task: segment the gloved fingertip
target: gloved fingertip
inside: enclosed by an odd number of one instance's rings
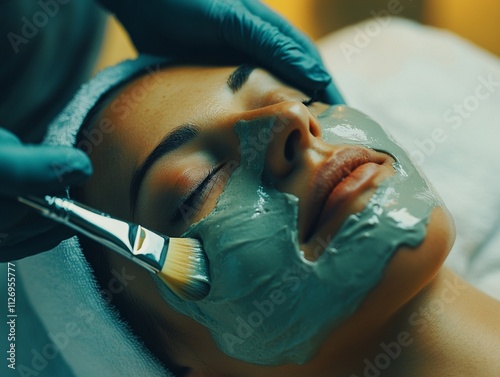
[[[18,137],[14,134],[8,130],[0,127],[0,143],[7,144],[12,144],[16,145],[21,143]]]
[[[73,165],[74,169],[79,171],[83,174],[89,176],[93,173],[93,169],[91,161],[89,157],[82,151],[78,149],[74,149],[73,152],[74,153],[73,160]]]
[[[312,81],[319,84],[326,86],[333,81],[330,75],[321,65],[317,64],[315,64],[313,69],[309,70],[307,73],[308,78]]]
[[[275,66],[274,68],[276,72],[281,72],[282,74],[286,72],[290,75],[292,74],[302,78],[301,79],[305,85],[307,81],[311,87],[322,88],[326,87],[332,80],[331,76],[323,66],[320,61],[308,55],[301,50],[293,50],[292,51],[285,49],[282,53],[285,58],[278,60],[280,64]]]
[[[82,182],[91,176],[93,172],[92,164],[88,156],[80,150],[76,149],[70,149],[66,155],[64,160],[59,163],[56,162],[52,165],[54,172],[60,181],[65,184],[73,184]]]
[[[319,91],[318,96],[319,99],[323,102],[333,105],[340,105],[345,104],[345,101],[343,97],[335,85],[334,85],[332,81],[325,89]]]

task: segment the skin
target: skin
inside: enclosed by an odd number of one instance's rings
[[[301,103],[307,96],[279,81],[263,70],[256,69],[239,91],[233,93],[226,84],[227,77],[234,71],[234,67],[172,67],[161,70],[152,77],[140,78],[122,88],[114,97],[129,105],[126,112],[109,101],[96,118],[92,129],[99,130],[103,120],[111,121],[112,129],[102,133],[102,141],[94,144],[90,154],[95,173],[82,190],[82,201],[112,215],[139,223],[147,227],[172,236],[180,235],[189,224],[206,216],[214,207],[227,179],[228,173],[217,177],[205,201],[196,205],[197,213],[191,218],[172,223],[173,208],[182,195],[205,178],[210,167],[226,160],[239,160],[239,141],[233,131],[233,124],[239,120],[279,115],[286,123],[284,130],[273,136],[266,157],[265,174],[273,180],[279,190],[293,194],[299,198],[299,239],[306,258],[313,259],[318,240],[333,236],[345,217],[362,209],[379,183],[392,174],[392,158],[380,153],[380,172],[366,189],[347,203],[309,238],[305,235],[309,225],[311,179],[320,164],[338,148],[323,142],[316,115],[326,109],[326,105],[318,103],[308,107]],[[392,259],[381,282],[367,297],[357,312],[340,327],[333,330],[315,358],[305,365],[289,365],[270,367],[248,364],[229,357],[219,351],[203,326],[171,309],[159,296],[153,282],[147,272],[114,254],[110,254],[111,265],[117,269],[125,266],[127,272],[137,277],[130,282],[127,290],[137,303],[162,316],[179,331],[171,357],[177,364],[191,368],[187,376],[329,376],[364,376],[365,360],[373,362],[383,350],[379,344],[394,342],[401,335],[405,341],[401,352],[382,372],[382,376],[459,376],[463,375],[490,376],[500,369],[500,359],[496,350],[500,349],[499,303],[471,287],[442,266],[455,238],[453,222],[446,209],[439,207],[432,211],[426,239],[415,249],[401,248]],[[169,131],[184,123],[196,124],[201,135],[159,161],[150,169],[142,184],[133,216],[129,202],[129,189],[133,172]],[[292,157],[284,151],[293,131],[295,139]]]

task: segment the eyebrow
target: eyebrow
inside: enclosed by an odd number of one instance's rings
[[[171,152],[192,140],[199,134],[199,128],[192,124],[185,124],[176,128],[164,136],[162,140],[153,150],[133,174],[130,186],[130,200],[131,212],[133,215],[139,191],[144,178],[151,167],[160,159]]]
[[[248,79],[253,70],[257,67],[249,64],[241,64],[235,71],[231,73],[227,80],[227,84],[233,93],[236,93],[245,83]]]
[[[199,134],[199,127],[193,124],[184,124],[167,133],[161,141],[146,158],[142,164],[136,169],[132,176],[130,187],[130,203],[131,213],[133,216],[140,188],[145,176],[154,164],[163,157],[178,148],[192,140]],[[229,76],[226,83],[233,93],[236,93],[247,81],[251,73],[256,67],[249,64],[242,64],[235,69]]]

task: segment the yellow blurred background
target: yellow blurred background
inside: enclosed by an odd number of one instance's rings
[[[317,39],[340,28],[371,17],[392,8],[403,10],[398,15],[418,21],[425,24],[447,29],[465,38],[499,56],[500,52],[500,0],[494,0],[337,0],[262,0],[266,4],[280,13],[293,24],[313,39]],[[127,58],[133,57],[137,54],[120,24],[110,17],[100,59],[97,66],[96,71]]]

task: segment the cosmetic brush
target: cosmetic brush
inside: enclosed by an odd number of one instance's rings
[[[210,285],[207,261],[201,245],[198,240],[190,238],[174,238],[159,234],[136,224],[117,219],[72,200],[47,195],[43,197],[26,196],[17,198],[19,202],[25,204],[44,216],[72,228],[94,240],[100,244],[128,258],[137,264],[158,275],[176,295],[184,299],[197,300],[204,298],[210,290]]]

